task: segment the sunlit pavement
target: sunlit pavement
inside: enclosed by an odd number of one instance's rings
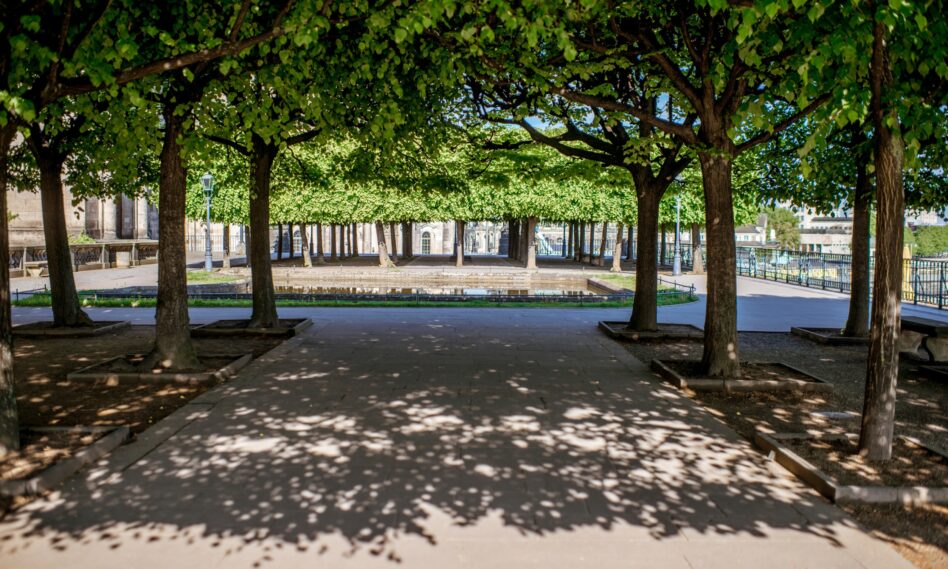
[[[236,380],[200,397],[47,500],[36,502],[0,522],[0,564],[3,568],[214,567],[664,567],[910,567],[891,547],[867,535],[843,514],[773,466],[715,418],[652,377],[642,364],[595,330],[595,319],[608,311],[513,309],[299,309],[292,312],[311,315],[316,325],[245,369]]]

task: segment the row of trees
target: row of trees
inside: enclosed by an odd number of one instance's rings
[[[815,155],[840,145],[826,132],[830,125],[866,140],[860,148],[871,148],[858,171],[853,204],[867,226],[869,201],[859,197],[874,194],[878,236],[862,448],[873,459],[887,459],[892,448],[905,170],[944,146],[946,24],[935,3],[791,0],[459,4],[450,0],[342,4],[314,0],[284,0],[276,5],[253,0],[141,4],[132,1],[13,2],[0,29],[0,194],[5,195],[17,133],[30,138],[44,190],[61,192],[66,143],[74,134],[93,133],[99,149],[78,152],[90,188],[140,187],[141,174],[155,173],[160,216],[158,339],[147,365],[186,369],[197,359],[188,334],[183,229],[189,170],[224,151],[248,192],[232,203],[245,204],[250,230],[254,290],[272,291],[268,230],[274,169],[295,163],[312,177],[294,190],[300,202],[318,193],[319,156],[351,140],[365,150],[340,185],[330,181],[325,191],[355,192],[355,182],[379,204],[372,215],[443,201],[454,219],[490,218],[479,214],[496,199],[481,149],[512,151],[524,147],[524,140],[484,133],[470,127],[478,122],[517,128],[534,143],[573,159],[565,167],[597,172],[592,176],[561,177],[517,211],[516,200],[504,206],[529,224],[541,197],[568,188],[549,208],[568,206],[574,194],[608,186],[596,178],[624,179],[634,199],[639,249],[637,293],[629,326],[656,328],[656,264],[654,253],[663,198],[679,180],[700,175],[710,258],[702,372],[729,378],[741,374],[736,327],[735,196],[742,158],[803,127],[804,141],[795,147],[805,177]],[[16,419],[10,353],[9,280],[0,273],[0,447],[16,446]],[[81,324],[67,262],[50,247],[50,270],[62,284],[57,324]],[[277,219],[317,221],[328,199],[307,203],[272,201]],[[852,321],[868,321],[868,260],[863,295],[854,291]],[[272,326],[277,321],[273,301],[254,303],[253,321]],[[538,174],[518,176],[515,164],[501,173],[526,185],[523,196],[545,179]],[[922,189],[918,202],[944,203],[936,188]],[[6,216],[0,217],[0,254],[6,254]],[[48,241],[64,245],[64,231],[48,230]],[[469,180],[483,180],[487,192],[470,191]],[[478,151],[441,153],[462,143]],[[307,143],[317,159],[302,159]]]

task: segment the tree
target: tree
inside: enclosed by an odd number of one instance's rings
[[[762,210],[762,213],[767,214],[767,222],[768,230],[773,230],[775,234],[775,238],[780,247],[787,249],[797,249],[800,245],[800,238],[799,221],[795,216],[793,212],[784,208],[778,208],[770,207]]]
[[[0,29],[0,258],[7,258],[9,249],[6,204],[10,148],[19,129],[28,128],[42,111],[55,102],[69,96],[110,89],[162,72],[170,72],[201,61],[209,61],[238,52],[282,34],[283,29],[273,29],[245,38],[216,38],[204,32],[197,41],[178,41],[180,29],[164,30],[163,41],[158,41],[159,29],[149,6],[129,0],[51,3],[36,0],[10,3],[4,6],[3,23]],[[9,269],[4,262],[0,268],[0,416],[0,454],[19,446],[12,368],[12,340],[9,299]],[[175,45],[173,53],[163,49],[149,58],[141,57],[140,45],[166,45],[165,40]],[[246,0],[235,7],[234,18],[241,21],[250,9],[250,2]],[[196,3],[176,4],[185,14],[196,11]],[[193,23],[187,18],[177,18],[173,21],[186,26]],[[215,15],[229,17],[229,10],[218,10]]]
[[[917,245],[916,254],[923,256],[932,256],[945,254],[948,250],[948,226],[924,226],[916,229],[915,234],[915,238]]]

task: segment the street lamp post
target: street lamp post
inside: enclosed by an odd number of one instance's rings
[[[681,267],[682,261],[680,243],[680,220],[681,198],[679,194],[676,198],[676,215],[675,238],[675,248],[673,262],[673,276],[680,276],[682,271]]]
[[[205,197],[206,207],[205,247],[205,271],[210,272],[213,267],[211,247],[210,225],[211,221],[211,203],[213,192],[214,177],[209,173],[207,173],[201,177],[202,184]]]

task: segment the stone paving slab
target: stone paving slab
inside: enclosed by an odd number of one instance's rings
[[[315,326],[246,367],[234,380],[199,397],[160,435],[132,443],[119,466],[105,464],[68,483],[61,491],[0,520],[0,556],[4,569],[59,567],[409,567],[867,567],[904,568],[910,566],[887,545],[862,532],[847,516],[771,465],[720,421],[652,376],[643,364],[594,329],[599,318],[579,311],[497,309],[338,311],[309,311]],[[497,356],[496,341],[528,348]],[[497,369],[490,373],[477,363],[489,362]]]

